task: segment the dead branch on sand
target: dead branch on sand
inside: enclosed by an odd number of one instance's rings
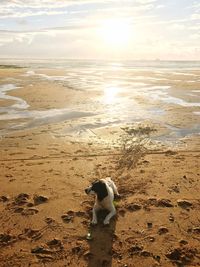
[[[151,133],[156,131],[157,130],[149,126],[139,126],[137,127],[127,127],[121,128],[124,132],[124,133],[120,138],[121,148],[122,154],[119,160],[118,165],[118,169],[122,169],[126,168],[129,169],[135,166],[138,161],[148,150],[148,148],[151,142],[150,137]]]

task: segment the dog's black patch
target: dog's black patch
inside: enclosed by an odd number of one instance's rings
[[[104,182],[102,181],[96,181],[98,182],[94,182],[91,189],[92,190],[97,194],[97,198],[100,202],[101,201],[107,196],[108,196],[108,194],[106,186]]]

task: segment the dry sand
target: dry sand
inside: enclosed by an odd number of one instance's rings
[[[200,188],[200,148],[199,137],[192,136],[182,142],[183,146],[171,148],[164,146],[160,143],[149,142],[148,138],[140,132],[134,142],[135,128],[106,127],[93,130],[83,138],[69,133],[65,134],[66,129],[70,129],[74,125],[84,122],[84,118],[74,118],[73,120],[54,123],[14,132],[3,136],[0,141],[0,212],[0,266],[5,267],[30,266],[86,266],[90,267],[111,266],[149,267],[158,266],[168,267],[173,266],[200,266],[200,200],[199,196]],[[88,97],[95,97],[93,91],[88,93],[67,91],[60,85],[54,86],[44,82],[38,86],[37,79],[33,87],[16,90],[10,93],[26,100],[32,109],[42,110],[50,108],[68,107],[79,101],[87,101]],[[116,200],[117,216],[113,218],[109,226],[104,227],[101,220],[105,214],[100,214],[99,223],[95,228],[90,226],[92,208],[94,201],[93,197],[85,195],[84,190],[94,179],[106,177],[111,176],[117,185],[121,196],[121,200]],[[15,78],[22,74],[22,70],[2,70],[1,77],[12,77],[15,73]],[[148,122],[140,127],[147,130],[155,128],[161,132],[166,132],[157,125],[152,125]],[[2,129],[9,122],[1,121]],[[91,240],[86,239],[87,233],[91,233]],[[175,121],[182,123],[178,116]],[[190,119],[185,118],[188,126]]]

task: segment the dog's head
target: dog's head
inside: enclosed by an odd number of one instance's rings
[[[100,199],[100,201],[108,195],[108,191],[107,190],[106,185],[103,181],[99,180],[94,182],[93,182],[89,187],[85,189],[86,194],[96,194],[99,201]]]

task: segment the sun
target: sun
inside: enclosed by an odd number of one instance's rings
[[[130,30],[130,26],[128,22],[124,20],[120,19],[110,19],[102,22],[102,26],[101,24],[99,31],[99,34],[103,42],[106,46],[110,46],[112,48],[119,47],[123,47],[127,46],[130,39],[130,34],[131,36]]]

